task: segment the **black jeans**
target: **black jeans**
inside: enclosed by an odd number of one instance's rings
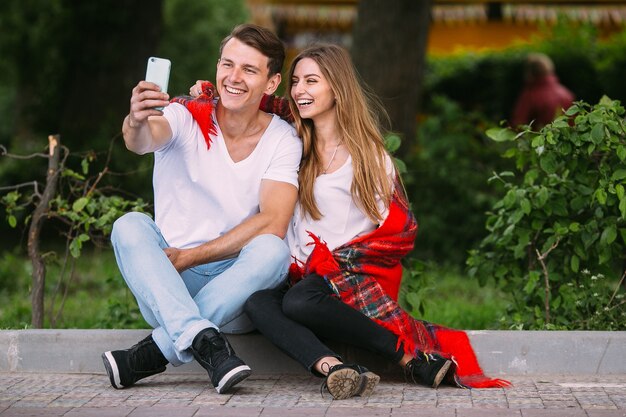
[[[403,349],[396,350],[398,339],[392,332],[377,324],[360,312],[347,305],[333,295],[332,291],[321,276],[310,275],[290,288],[286,287],[259,291],[250,296],[245,305],[245,311],[259,331],[283,351],[313,373],[313,366],[320,359],[327,356],[341,358],[324,344],[319,338],[347,344],[371,351],[395,363],[399,362],[403,355]]]

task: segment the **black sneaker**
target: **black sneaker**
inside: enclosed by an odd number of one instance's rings
[[[359,365],[345,364],[339,364],[331,367],[322,385],[322,390],[326,389],[336,400],[346,399],[358,395],[363,397],[370,396],[381,378],[366,368]]]
[[[428,385],[437,388],[443,380],[452,364],[452,361],[436,354],[432,354],[420,353],[417,357],[409,361],[405,366],[405,373],[413,382]]]
[[[103,353],[102,357],[105,368],[109,376],[111,384],[115,389],[121,389],[132,385],[139,380],[165,371],[168,362],[154,341],[151,334],[139,342],[130,348],[125,350],[109,351]]]
[[[200,364],[207,371],[213,385],[219,394],[224,393],[232,387],[246,378],[251,374],[251,369],[239,358],[235,354],[234,350],[224,336],[219,333],[215,328],[207,328],[199,333],[194,339],[191,347],[191,351],[194,357]]]

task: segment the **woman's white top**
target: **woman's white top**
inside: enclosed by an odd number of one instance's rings
[[[353,178],[353,169],[352,160],[349,156],[344,165],[334,172],[317,176],[314,185],[314,193],[316,204],[322,215],[321,219],[317,221],[312,220],[309,216],[303,216],[303,211],[299,203],[297,204],[287,235],[291,255],[304,263],[313,249],[313,245],[306,246],[313,241],[307,231],[311,232],[325,242],[331,251],[337,247],[357,237],[370,232],[377,228],[378,224],[372,222],[353,200],[350,190]],[[388,212],[382,199],[378,197],[377,202],[379,211],[382,215],[383,220],[387,217]],[[386,156],[387,169],[392,185],[394,172],[393,164],[389,156]]]

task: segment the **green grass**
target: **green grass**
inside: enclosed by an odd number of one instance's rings
[[[44,328],[146,328],[147,324],[142,319],[133,296],[127,288],[117,268],[112,250],[108,249],[95,249],[90,251],[84,251],[83,255],[77,260],[73,277],[69,282],[67,273],[63,282],[59,285],[61,262],[48,256],[46,283]],[[30,327],[31,319],[31,265],[29,260],[24,254],[5,252],[0,255],[0,328],[13,329]],[[68,289],[63,308],[61,306],[66,287]]]
[[[406,292],[420,284],[419,298],[424,302],[425,314],[411,313],[416,317],[434,323],[454,328],[469,330],[496,329],[500,327],[500,318],[505,314],[509,299],[492,281],[482,288],[476,280],[468,278],[466,274],[457,267],[425,264],[418,283],[403,283]]]
[[[46,287],[46,312],[44,328],[148,328],[139,312],[134,298],[126,286],[119,272],[111,248],[85,250],[77,261],[73,281],[61,285],[61,290],[57,291],[61,262],[49,259]],[[424,263],[423,270],[414,283],[403,282],[404,298],[411,289],[423,300],[426,314],[412,313],[415,317],[450,327],[462,329],[483,329],[498,328],[498,321],[505,311],[509,299],[492,284],[482,287],[474,280],[468,278],[459,268]],[[0,328],[15,329],[30,327],[31,317],[30,291],[31,287],[31,263],[23,253],[3,252],[0,256]],[[50,312],[52,295],[56,292],[53,315],[57,317],[53,327]],[[58,312],[65,287],[69,288],[65,303],[60,314]]]

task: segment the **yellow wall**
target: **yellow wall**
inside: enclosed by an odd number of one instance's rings
[[[476,51],[494,49],[502,49],[518,43],[528,42],[534,37],[538,37],[538,27],[530,25],[521,25],[517,26],[510,23],[498,22],[489,22],[489,23],[454,25],[432,25],[429,33],[428,52],[434,55],[442,55],[459,52]]]
[[[437,24],[431,24],[428,47],[428,53],[434,55],[444,55],[472,51],[499,50],[522,43],[528,43],[540,38],[542,34],[542,30],[539,26],[530,24],[517,24],[509,22],[483,22],[485,23],[451,25]],[[600,27],[598,32],[601,40],[624,29],[617,27]]]

